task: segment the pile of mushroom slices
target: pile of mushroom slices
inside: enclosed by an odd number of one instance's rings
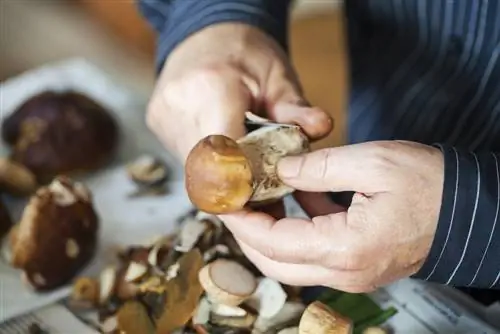
[[[105,268],[99,278],[81,277],[74,282],[70,305],[98,311],[98,323],[94,324],[101,333],[139,334],[159,333],[236,334],[251,333],[255,334],[332,333],[352,334],[352,322],[318,302],[305,306],[299,297],[300,289],[283,285],[272,279],[263,276],[246,258],[231,235],[215,216],[199,212],[192,212],[182,218],[177,233],[159,239],[150,244],[134,246],[120,251],[118,265]]]

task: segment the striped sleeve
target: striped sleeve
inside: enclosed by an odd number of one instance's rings
[[[274,37],[287,51],[288,10],[292,0],[201,0],[139,0],[139,9],[142,14],[158,33],[156,64],[157,70],[159,71],[169,53],[181,42],[190,35],[210,25],[225,22],[237,22],[249,24],[257,27]]]
[[[414,277],[439,283],[462,287],[468,287],[500,289],[500,226],[499,217],[500,195],[500,153],[461,151],[453,147],[445,146],[440,146],[445,158],[445,175],[443,197],[437,232],[429,256],[421,269]]]

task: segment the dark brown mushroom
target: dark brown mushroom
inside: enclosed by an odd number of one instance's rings
[[[97,169],[109,161],[115,151],[118,140],[118,126],[115,120],[105,108],[92,99],[81,93],[71,91],[61,92],[46,91],[30,98],[23,103],[10,115],[6,117],[2,125],[2,135],[5,142],[13,147],[12,158],[24,165],[37,175],[38,179],[51,179],[56,175]]]
[[[77,274],[92,258],[96,249],[98,233],[98,217],[93,207],[90,192],[83,184],[72,181],[65,177],[58,177],[50,185],[40,188],[30,200],[23,213],[14,238],[12,238],[12,265],[22,270],[24,279],[36,290],[50,290],[65,284]]]

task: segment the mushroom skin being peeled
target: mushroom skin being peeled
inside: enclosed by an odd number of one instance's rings
[[[213,214],[223,214],[240,210],[247,204],[273,202],[293,192],[294,189],[284,184],[279,178],[276,172],[276,166],[279,160],[285,156],[296,155],[309,151],[310,147],[308,139],[298,126],[274,124],[267,124],[235,141],[228,137],[221,135],[210,135],[204,138],[195,145],[187,157],[185,168],[187,194],[191,201],[199,210]]]
[[[93,257],[97,245],[98,229],[99,224],[97,215],[94,209],[90,192],[83,184],[73,181],[66,177],[57,177],[48,186],[40,188],[32,197],[24,210],[20,221],[16,228],[15,238],[11,238],[11,265],[23,271],[23,279],[36,291],[52,290],[65,284],[77,274]]]
[[[109,112],[96,102],[83,94],[71,91],[63,92],[45,91],[28,99],[17,108],[13,113],[6,117],[2,125],[2,136],[4,141],[13,148],[12,159],[21,163],[33,172],[39,179],[50,180],[57,175],[83,171],[95,170],[105,164],[113,154],[116,148],[118,140],[118,125]]]

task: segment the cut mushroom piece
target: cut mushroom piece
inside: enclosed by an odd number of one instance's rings
[[[134,301],[127,301],[122,305],[118,311],[117,315],[117,319],[118,329],[120,333],[125,334],[154,334],[156,333],[154,324],[152,320],[149,316],[146,309],[140,302]]]
[[[362,333],[363,334],[388,334],[388,331],[381,327],[375,326],[371,326],[373,327],[368,327],[363,330]]]
[[[23,165],[5,158],[0,158],[0,192],[4,191],[12,195],[23,196],[32,194],[38,187],[35,175]]]
[[[192,324],[195,325],[203,325],[207,324],[210,320],[210,316],[212,308],[210,301],[206,298],[205,297],[200,300],[191,320]]]
[[[267,319],[269,318],[258,317],[254,325],[254,329],[260,332],[265,333],[273,329],[280,328],[284,328],[298,325],[301,316],[305,309],[305,307],[302,303],[294,302],[287,302],[279,312],[274,317]]]
[[[310,149],[308,139],[298,126],[270,125],[251,132],[237,141],[222,135],[211,135],[204,138],[194,146],[187,158],[185,167],[186,181],[186,188],[190,199],[197,208],[207,213],[216,214],[222,214],[240,210],[248,203],[256,203],[271,202],[279,199],[295,191],[280,180],[276,172],[276,165],[281,158],[306,152]]]
[[[104,334],[115,334],[118,329],[118,322],[117,317],[115,314],[104,319],[101,323],[100,327],[100,331]]]
[[[165,164],[159,159],[153,156],[149,155],[143,155],[138,158],[134,161],[127,165],[126,169],[129,176],[136,183],[141,186],[155,186],[161,184],[165,182],[168,176],[168,170]]]
[[[174,248],[180,252],[186,252],[192,249],[195,245],[199,239],[207,229],[207,225],[204,221],[193,218],[186,220],[183,224],[179,236],[179,244]]]
[[[286,328],[281,330],[276,334],[299,334],[299,328],[297,327],[290,327],[288,328]]]
[[[197,307],[200,299],[203,293],[203,289],[198,279],[198,274],[201,269],[203,264],[202,255],[196,248],[181,256],[179,260],[179,271],[177,276],[165,283],[165,292],[167,296],[161,316],[156,320],[157,328],[157,333],[170,333],[186,325],[191,318]]]
[[[100,304],[105,304],[111,297],[116,290],[117,282],[117,271],[114,266],[107,267],[101,272],[99,282],[100,285],[99,290],[100,291],[99,300]]]
[[[244,316],[240,317],[225,316],[221,316],[216,314],[212,314],[210,321],[214,324],[220,326],[225,326],[233,328],[241,328],[250,329],[253,325],[256,319],[255,315],[248,313]]]
[[[229,247],[225,245],[221,244],[217,244],[203,253],[203,258],[205,262],[210,262],[214,259],[219,256],[227,256],[231,254]]]
[[[90,261],[94,255],[97,245],[99,225],[99,219],[92,203],[86,198],[80,197],[76,189],[78,183],[66,177],[57,177],[48,186],[40,188],[30,199],[24,210],[16,231],[15,239],[12,244],[12,265],[24,271],[27,279],[34,289],[38,291],[44,291],[51,290],[66,284],[80,272]],[[84,187],[82,183],[79,187]]]
[[[327,306],[319,301],[315,301],[308,306],[302,316],[299,325],[299,334],[352,334],[353,330],[353,325],[351,320],[332,310]]]
[[[72,301],[79,303],[87,304],[87,303],[91,306],[96,306],[99,304],[100,294],[99,289],[100,289],[98,281],[92,278],[85,277],[81,277],[74,283],[71,296]]]
[[[133,262],[130,262],[125,273],[124,277],[124,281],[127,282],[135,282],[139,280],[144,277],[147,273],[148,271],[148,267],[142,264],[135,262],[131,261]]]
[[[249,313],[244,309],[236,306],[232,306],[221,304],[213,304],[212,303],[211,308],[212,313],[218,316],[223,317],[244,317]]]
[[[254,294],[245,303],[257,311],[260,317],[267,318],[273,318],[283,307],[287,299],[287,295],[280,283],[270,278],[265,277],[260,280],[257,288]]]
[[[255,278],[251,272],[237,262],[225,259],[219,259],[204,266],[199,275],[199,279],[201,284],[205,290],[207,295],[212,302],[232,306],[238,306],[252,295],[257,287],[257,283]]]

